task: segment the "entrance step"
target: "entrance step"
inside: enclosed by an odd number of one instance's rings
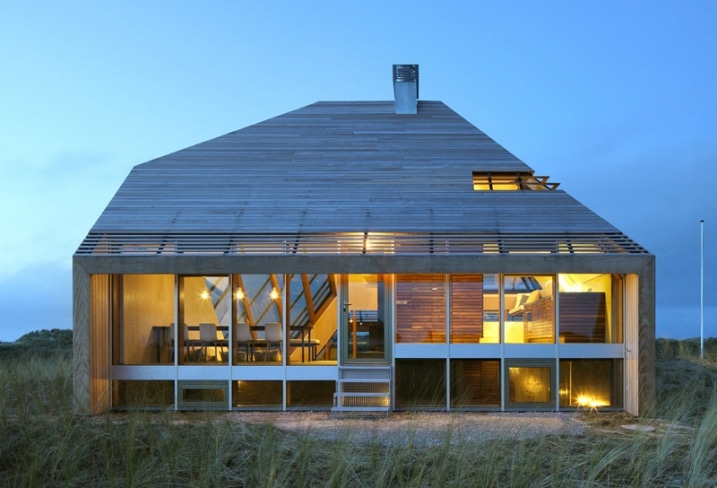
[[[339,378],[336,383],[336,391],[333,398],[333,406],[331,410],[331,417],[335,414],[356,413],[384,413],[387,417],[390,409],[391,366],[365,366],[339,366]]]

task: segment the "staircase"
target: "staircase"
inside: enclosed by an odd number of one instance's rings
[[[339,378],[336,383],[336,391],[333,398],[333,406],[331,410],[331,418],[336,413],[384,413],[387,417],[390,410],[391,366],[361,366],[339,366]]]

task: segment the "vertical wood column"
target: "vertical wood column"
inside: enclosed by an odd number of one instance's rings
[[[92,415],[109,409],[111,405],[111,388],[109,375],[110,367],[110,353],[109,349],[110,337],[110,275],[91,275],[78,262],[73,262],[73,408],[77,415]]]
[[[644,416],[653,414],[656,407],[656,375],[655,340],[656,318],[655,314],[656,300],[656,292],[655,259],[653,255],[639,274],[638,298],[639,310],[638,309],[639,357],[638,373],[639,377],[639,393],[638,414]]]
[[[91,415],[90,372],[90,340],[89,301],[90,290],[89,275],[85,269],[73,260],[73,398],[73,408],[75,413],[79,415]]]

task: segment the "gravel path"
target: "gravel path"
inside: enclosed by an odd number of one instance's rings
[[[325,439],[345,439],[354,442],[378,442],[389,445],[405,445],[410,443],[430,446],[445,443],[448,439],[452,442],[477,442],[495,439],[523,439],[551,435],[562,435],[581,436],[587,430],[588,424],[580,420],[574,414],[562,413],[447,413],[402,412],[392,413],[388,418],[347,418],[331,419],[327,412],[235,412],[228,415],[230,419],[242,422],[270,423],[281,429],[303,433]]]

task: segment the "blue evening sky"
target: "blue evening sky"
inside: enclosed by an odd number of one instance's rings
[[[545,175],[657,256],[657,336],[680,338],[700,335],[700,219],[705,219],[705,336],[717,336],[716,194],[717,166],[717,0],[581,1],[275,1],[124,1],[120,2],[3,0],[0,4],[0,246],[0,341],[10,341],[33,329],[71,327],[71,256],[133,165],[321,100],[392,100],[391,64],[419,63],[421,99],[443,101],[535,169],[537,174]]]

